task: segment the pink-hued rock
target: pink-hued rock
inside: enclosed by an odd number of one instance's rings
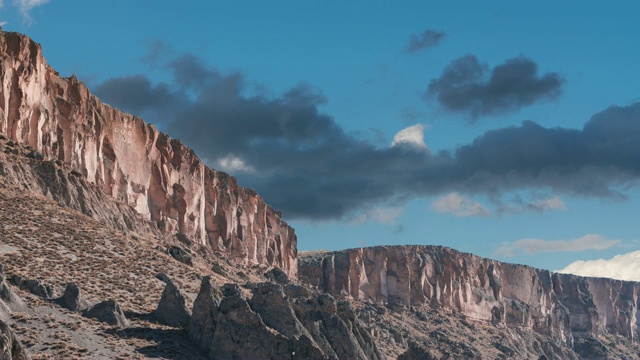
[[[182,233],[198,243],[209,246],[239,262],[248,264],[257,263],[280,267],[295,278],[297,270],[296,255],[297,240],[293,229],[251,189],[240,187],[233,176],[206,167],[192,150],[138,118],[102,103],[75,77],[62,78],[46,63],[39,45],[24,35],[0,31],[0,131],[11,139],[31,146],[44,155],[45,159],[59,159],[91,183],[95,184],[106,194],[129,206],[167,231]]]
[[[640,283],[600,278],[591,278],[555,273],[526,266],[503,263],[439,246],[383,246],[331,252],[301,253],[299,259],[299,279],[339,297],[389,304],[395,306],[427,306],[454,311],[474,320],[490,322],[500,326],[528,328],[573,346],[574,339],[592,337],[607,333],[621,335],[633,341],[638,340],[638,310]]]

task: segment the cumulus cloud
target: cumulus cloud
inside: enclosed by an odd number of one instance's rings
[[[640,272],[637,270],[640,269],[640,251],[635,251],[629,253],[617,255],[610,259],[586,260],[579,260],[572,263],[566,267],[555,272],[593,277],[603,277],[631,281],[640,281]]]
[[[540,239],[521,239],[511,243],[504,244],[498,248],[495,255],[507,257],[521,254],[533,254],[543,252],[577,252],[589,250],[604,250],[620,244],[621,240],[611,240],[601,235],[595,234],[588,234],[579,238],[571,240],[552,240],[552,241]]]
[[[274,207],[281,210],[287,218],[328,219],[342,218],[389,202],[401,204],[404,199],[444,195],[454,192],[466,197],[481,195],[499,199],[512,191],[546,191],[551,200],[530,203],[541,210],[561,208],[561,200],[551,198],[560,195],[617,199],[625,199],[624,189],[637,183],[640,177],[640,102],[624,107],[611,107],[593,116],[581,129],[547,128],[530,121],[515,126],[488,131],[468,144],[443,152],[414,151],[425,143],[420,124],[398,131],[394,146],[383,146],[347,132],[328,114],[318,109],[326,100],[322,93],[308,85],[300,85],[274,96],[253,88],[240,73],[222,73],[192,54],[185,54],[160,63],[167,64],[174,77],[165,83],[154,83],[143,75],[124,76],[110,79],[94,87],[94,92],[106,102],[158,124],[159,128],[180,139],[213,165],[249,166],[255,171],[234,173],[241,184],[255,189]]]
[[[418,149],[429,149],[424,141],[424,135],[425,125],[421,124],[416,124],[414,125],[403,129],[396,134],[392,142],[391,147],[402,146],[406,146]]]
[[[417,35],[411,35],[406,50],[408,53],[412,53],[416,52],[436,46],[446,36],[445,32],[429,29]]]
[[[219,159],[215,162],[213,167],[229,173],[252,173],[256,170],[245,162],[245,161],[238,157],[232,155],[228,155]]]
[[[403,212],[404,208],[400,206],[391,206],[387,207],[381,206],[377,206],[362,212],[355,217],[351,222],[352,224],[357,225],[368,221],[372,221],[377,223],[391,225],[395,224],[397,219]]]
[[[561,93],[564,80],[558,73],[548,73],[540,76],[535,62],[523,56],[510,59],[490,70],[487,66],[480,63],[476,56],[469,55],[453,61],[446,67],[440,77],[431,81],[424,95],[425,100],[435,97],[444,109],[451,112],[469,114],[473,121],[482,116],[502,114],[515,111],[543,100],[556,99]]]
[[[439,198],[431,204],[431,209],[440,213],[451,213],[458,217],[479,216],[487,216],[492,213],[480,203],[462,195],[456,192],[452,192]]]

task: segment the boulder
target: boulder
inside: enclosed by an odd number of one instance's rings
[[[63,295],[59,298],[54,300],[58,305],[71,311],[76,311],[81,312],[89,308],[90,304],[84,297],[81,290],[76,283],[68,283],[66,287]]]
[[[126,318],[121,308],[117,302],[112,299],[110,299],[99,303],[95,305],[90,309],[83,313],[84,316],[97,319],[99,321],[104,322],[110,325],[121,327],[126,327],[129,325],[129,321]]]
[[[274,268],[264,273],[264,276],[271,281],[281,284],[286,284],[290,282],[288,275],[281,269],[277,267],[274,267]]]
[[[178,327],[184,327],[188,326],[191,317],[191,313],[186,304],[185,296],[172,280],[164,274],[158,274],[157,278],[165,282],[166,284],[160,300],[154,314],[158,320],[166,325]]]
[[[436,360],[437,358],[432,355],[428,348],[413,341],[408,342],[408,348],[405,352],[398,356],[398,360]]]
[[[193,265],[192,258],[190,254],[185,250],[177,246],[171,246],[168,251],[168,252],[172,257],[178,261],[188,265]]]
[[[37,279],[30,279],[20,276],[13,276],[10,280],[12,283],[22,290],[27,291],[44,299],[49,300],[56,298],[56,290],[54,286],[43,282]]]

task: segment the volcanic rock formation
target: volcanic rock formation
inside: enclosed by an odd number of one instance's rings
[[[591,278],[555,273],[526,266],[503,263],[439,246],[383,246],[333,252],[301,254],[299,261],[299,278],[338,297],[386,304],[391,307],[426,305],[463,314],[469,319],[492,323],[497,326],[528,329],[555,339],[572,349],[578,339],[594,338],[607,333],[620,335],[632,341],[638,341],[638,311],[640,283],[601,278]]]
[[[205,277],[193,309],[193,314],[187,330],[190,338],[213,359],[362,359],[369,359],[373,360],[382,358],[369,333],[361,326],[350,303],[337,301],[329,294],[321,294],[293,284],[278,284],[269,282],[248,285],[252,290],[251,300],[246,300],[240,287],[235,284],[225,284],[220,291],[213,286],[209,277]]]
[[[34,150],[34,157],[60,161],[75,171],[78,176],[97,186],[104,193],[131,207],[166,231],[178,232],[241,263],[257,263],[278,266],[292,276],[296,276],[296,237],[292,228],[252,190],[238,186],[235,179],[229,175],[206,167],[192,150],[136,117],[120,111],[100,102],[76,77],[62,78],[46,63],[39,45],[24,35],[0,31],[0,133],[6,134],[10,139],[31,146]],[[52,177],[44,181],[32,180],[31,185],[39,185],[41,193],[52,194],[51,184],[57,179],[55,167],[51,165],[40,177]],[[29,178],[33,171],[29,169],[13,169],[9,174]],[[86,202],[82,190],[67,200]],[[81,209],[88,215],[95,215],[89,208],[99,206],[90,202]]]

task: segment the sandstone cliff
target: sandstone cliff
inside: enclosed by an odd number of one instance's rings
[[[639,303],[640,283],[600,278],[590,278],[555,273],[526,266],[503,263],[437,246],[390,246],[355,249],[335,252],[301,253],[299,260],[299,279],[339,297],[387,304],[392,307],[428,305],[429,308],[442,309],[465,315],[469,319],[490,323],[498,327],[529,329],[573,348],[578,339],[596,338],[601,335],[612,334],[622,336],[633,342],[638,341]]]
[[[120,111],[100,102],[76,77],[62,78],[46,63],[39,45],[24,35],[0,31],[0,131],[14,141],[29,145],[49,160],[59,160],[79,174],[84,179],[98,187],[102,192],[131,207],[166,231],[183,234],[192,239],[242,263],[257,263],[281,267],[291,276],[295,276],[297,269],[297,240],[294,232],[264,200],[252,190],[238,186],[235,179],[229,175],[206,167],[192,150],[136,117]]]

